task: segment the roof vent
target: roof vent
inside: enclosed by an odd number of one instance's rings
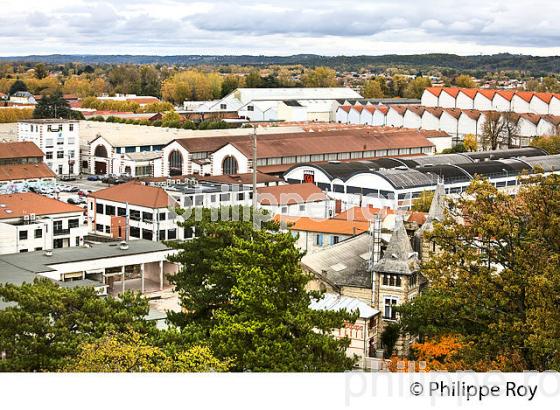
[[[126,241],[122,241],[119,243],[119,247],[121,250],[125,250],[129,249],[129,245],[128,244]]]
[[[49,257],[51,257],[53,255],[53,251],[52,249],[48,249],[44,251],[44,256]]]

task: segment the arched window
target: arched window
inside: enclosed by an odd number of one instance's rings
[[[238,172],[238,163],[234,156],[228,156],[224,158],[222,165],[223,174],[228,175],[237,174]]]
[[[124,171],[124,173],[130,176],[131,176],[131,167],[129,166],[125,166]]]
[[[169,172],[170,176],[177,176],[182,175],[183,171],[183,157],[181,153],[177,150],[173,150],[169,155]]]
[[[104,145],[99,145],[95,148],[94,155],[94,156],[99,157],[107,158],[108,157],[107,150]]]

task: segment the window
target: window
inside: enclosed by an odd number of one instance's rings
[[[187,227],[185,228],[184,229],[184,239],[190,239],[194,237],[194,228],[192,227]]]
[[[125,147],[125,153],[132,153],[136,152],[136,147]]]
[[[64,157],[64,151],[57,151],[57,159],[63,159]]]
[[[22,249],[18,252],[23,253],[29,252],[28,251],[28,249]]]
[[[63,243],[64,245],[63,239],[55,239],[53,242],[53,248],[63,248]]]
[[[100,214],[104,214],[104,208],[103,204],[98,204],[100,203],[96,204],[96,213]]]
[[[175,229],[171,229],[167,231],[167,239],[169,240],[173,240],[177,238],[177,230]]]
[[[54,232],[61,231],[62,231],[63,227],[62,225],[62,221],[54,221],[53,224],[53,228]]]
[[[247,110],[250,111],[254,111],[254,106],[250,105],[248,107],[247,105]]]
[[[68,151],[68,155],[69,159],[74,159],[75,155],[75,152],[73,151]]]
[[[282,214],[286,214],[288,210],[287,206],[282,206],[281,208],[281,212]]]
[[[111,232],[111,228],[108,224],[106,227],[105,225],[105,232],[106,234],[110,234]]]
[[[47,148],[52,148],[54,145],[54,139],[52,138],[47,138],[45,143]]]
[[[77,228],[79,225],[79,219],[70,219],[68,222],[68,227],[69,229],[73,228]]]
[[[409,287],[413,288],[414,287],[416,286],[417,282],[417,276],[416,274],[412,274],[409,278]]]
[[[299,207],[299,211],[303,212],[304,210],[305,212],[305,204],[300,204]]]
[[[226,110],[227,108],[227,104],[222,103],[221,105],[220,103],[220,109],[222,110]]]
[[[210,201],[213,203],[216,202],[216,195],[211,195],[210,197]]]
[[[74,124],[69,124],[69,131],[73,131],[74,129]]]
[[[142,230],[142,238],[146,240],[152,240],[153,238],[153,232],[151,230],[143,229]]]
[[[228,175],[237,174],[238,172],[238,163],[236,159],[232,156],[226,156],[223,161],[222,166],[223,174]]]
[[[238,201],[242,201],[244,197],[244,193],[242,192],[240,193],[238,193],[237,196]]]
[[[333,236],[332,237],[332,242],[333,246],[334,244],[338,244],[340,241],[340,237],[336,235],[335,235]]]
[[[169,172],[170,176],[175,176],[182,175],[183,173],[183,158],[182,154],[177,150],[175,150],[170,153],[168,158],[169,164]]]
[[[46,159],[53,159],[53,153],[52,151],[50,152],[46,152]]]
[[[394,297],[385,297],[384,300],[384,319],[392,320],[396,320],[397,318],[397,314],[394,308],[395,308],[398,303],[398,299]]]
[[[118,216],[126,216],[126,208],[118,207],[117,212],[118,212]]]
[[[96,224],[96,231],[98,232],[102,232],[103,234],[104,230],[104,226],[100,224]]]
[[[400,275],[396,275],[384,274],[383,277],[383,286],[401,287],[402,282],[401,281],[401,277]]]
[[[19,232],[19,240],[27,240],[28,238],[28,231],[24,230],[20,231]]]
[[[220,200],[221,202],[225,202],[229,201],[230,197],[230,194],[228,193],[222,193],[224,194],[220,194]]]
[[[130,219],[134,221],[140,221],[141,217],[141,215],[140,211],[134,210],[130,210],[129,213]]]
[[[64,145],[64,138],[62,136],[58,136],[57,139],[57,145]]]
[[[37,240],[37,238],[42,238],[42,229],[35,229],[34,236]]]
[[[136,238],[140,238],[140,229],[137,227],[132,227],[131,225],[130,230],[130,237]]]
[[[167,232],[165,230],[161,230],[160,229],[159,234],[158,240],[162,241],[166,239],[165,233]]]
[[[115,206],[111,205],[106,205],[105,208],[105,214],[107,215],[114,216],[116,211]]]
[[[95,148],[94,152],[94,156],[99,157],[106,158],[108,157],[107,150],[104,145],[99,145]]]
[[[203,199],[204,199],[203,195],[198,195],[196,196],[195,197],[195,202],[194,200],[195,206],[202,206],[203,204]]]
[[[153,214],[149,212],[142,212],[142,218],[143,222],[149,222],[149,223],[153,222]]]
[[[323,234],[316,234],[315,240],[315,244],[318,246],[323,246]]]
[[[161,212],[160,214],[159,212],[159,220],[161,221],[165,221],[167,216],[165,212]]]

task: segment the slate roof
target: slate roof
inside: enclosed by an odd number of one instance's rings
[[[375,264],[373,268],[375,272],[402,274],[411,274],[419,270],[419,263],[417,254],[413,251],[410,240],[407,234],[402,218],[398,218],[395,223],[395,227],[388,245],[380,260]]]

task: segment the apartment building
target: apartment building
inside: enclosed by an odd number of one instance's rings
[[[84,218],[82,208],[72,205],[34,193],[15,193],[0,195],[0,254],[39,251],[78,246],[83,245],[83,239],[88,230]]]
[[[80,172],[80,152],[79,121],[75,120],[51,119],[32,119],[18,122],[18,141],[30,141],[35,143],[45,154],[45,161],[49,168],[58,175],[78,175]]]
[[[320,188],[313,184],[309,183],[304,183],[300,184],[292,184],[258,188],[257,191],[259,207],[274,216],[278,215],[291,216],[302,216],[314,218],[328,218],[334,215],[335,211],[335,201],[329,198]]]

